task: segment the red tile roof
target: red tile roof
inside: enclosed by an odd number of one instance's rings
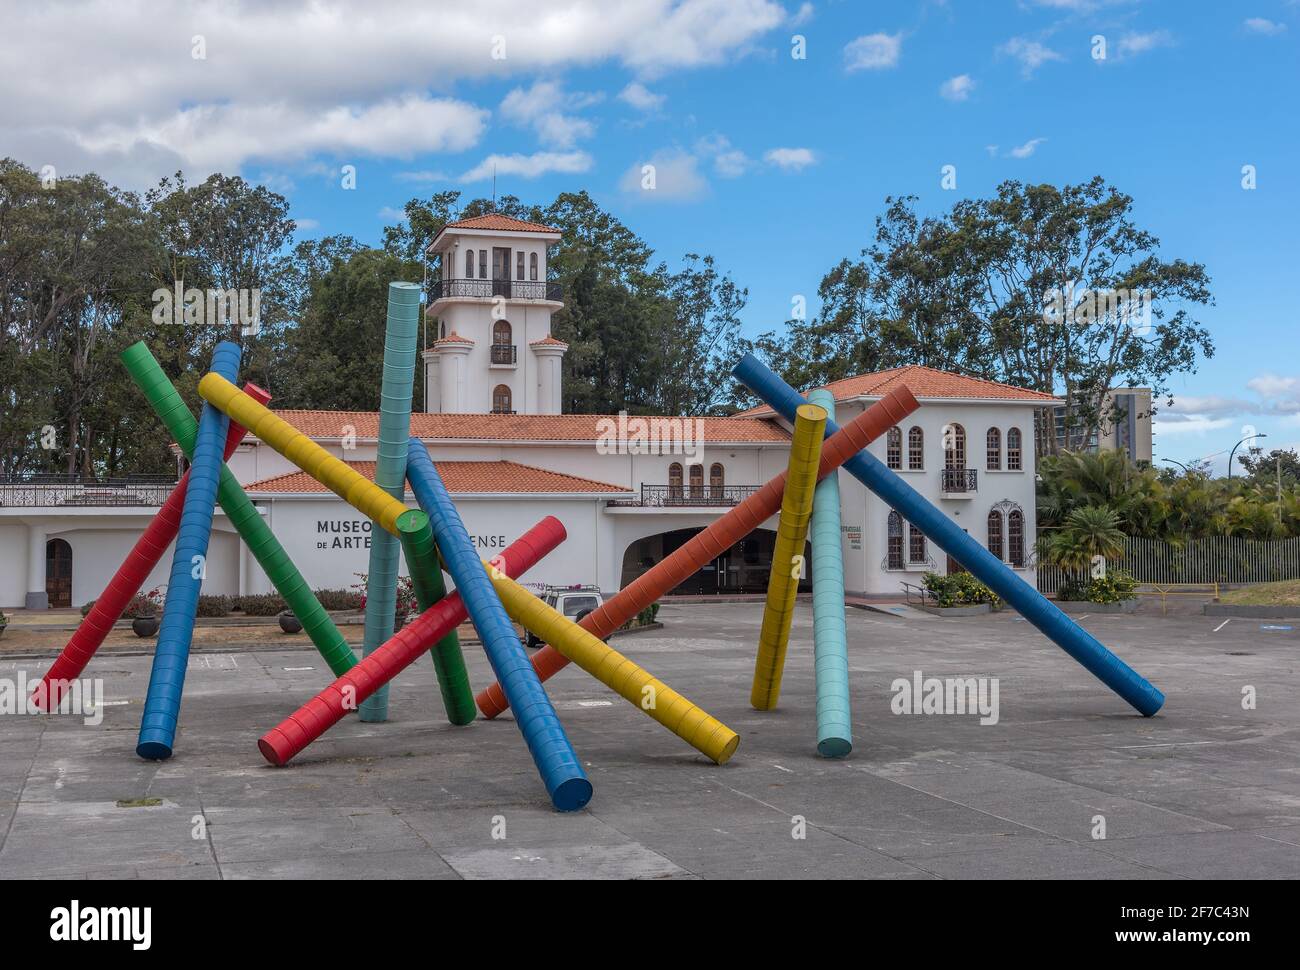
[[[434,341],[434,345],[449,343],[455,343],[472,344],[475,342],[470,338],[465,337],[453,331],[446,336]]]
[[[506,460],[493,461],[438,461],[434,463],[449,492],[454,494],[475,493],[602,493],[631,491],[623,487]],[[331,491],[305,472],[296,471],[244,485],[245,492],[281,494],[289,493],[326,494]],[[348,465],[373,482],[376,462],[372,461],[351,461]]]
[[[547,336],[530,342],[529,346],[556,346],[569,347],[567,343],[548,334]]]
[[[957,399],[1019,401],[1044,404],[1057,400],[1053,395],[977,378],[970,377],[919,365],[911,365],[848,378],[826,385],[837,401],[860,397],[881,398],[889,391],[904,384],[909,387],[918,399]],[[771,415],[772,409],[764,405],[739,413],[736,417]]]
[[[529,415],[412,413],[411,434],[423,440],[593,442],[602,437],[600,420],[619,421],[616,415]],[[351,434],[362,440],[374,440],[378,438],[379,412],[276,410],[275,414],[309,437],[318,438],[341,438]],[[771,420],[749,417],[702,418],[705,444],[784,443],[789,441],[789,433]]]
[[[445,224],[444,229],[456,229],[548,233],[556,233],[560,230],[537,223],[521,220],[495,213],[487,214]]]

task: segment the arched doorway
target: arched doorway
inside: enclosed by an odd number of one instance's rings
[[[50,608],[70,608],[72,604],[72,550],[70,545],[65,539],[56,538],[46,541],[46,592]]]
[[[756,529],[670,590],[667,595],[760,594],[766,592],[771,567],[776,533],[765,529]],[[698,527],[675,530],[645,537],[629,543],[623,557],[620,585],[625,586],[688,542],[703,529]],[[799,584],[800,592],[811,590],[811,549],[806,543],[804,552],[805,574]]]

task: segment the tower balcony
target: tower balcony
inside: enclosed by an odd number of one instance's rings
[[[470,279],[450,279],[431,283],[429,289],[429,306],[445,301],[480,301],[489,302],[503,298],[509,301],[562,304],[563,298],[562,286],[559,282],[508,280]]]
[[[512,369],[517,366],[517,346],[513,344],[495,343],[490,346],[490,367]]]

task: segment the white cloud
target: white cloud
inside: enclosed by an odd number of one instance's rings
[[[634,163],[624,174],[618,183],[622,191],[643,201],[664,201],[675,202],[688,201],[698,198],[708,191],[708,183],[698,169],[699,160],[696,155],[676,149],[660,151],[643,162]],[[653,177],[653,189],[646,183]],[[646,173],[646,167],[652,167],[652,173]]]
[[[1288,29],[1286,24],[1272,21],[1262,17],[1253,17],[1245,20],[1243,25],[1247,32],[1269,36],[1275,36],[1283,33]]]
[[[1195,415],[1165,417],[1163,411],[1160,416],[1154,418],[1152,423],[1153,431],[1157,436],[1192,435],[1201,435],[1231,426],[1234,422],[1229,418],[1212,418]]]
[[[796,148],[774,148],[767,151],[764,155],[765,161],[788,172],[796,172],[816,163],[815,153],[810,149],[802,147]]]
[[[395,181],[422,184],[430,184],[452,180],[446,173],[436,170],[400,171],[393,176]]]
[[[803,2],[796,12],[791,15],[788,22],[789,26],[796,27],[801,26],[811,20],[814,14],[814,5],[810,2]]]
[[[492,178],[494,173],[499,176],[514,176],[530,179],[551,173],[576,174],[589,171],[593,163],[592,157],[583,150],[565,153],[543,152],[526,155],[517,153],[508,155],[492,154],[459,177],[461,182],[473,182]]]
[[[1269,413],[1282,414],[1293,414],[1300,413],[1300,378],[1280,376],[1272,374],[1264,374],[1248,380],[1246,386],[1260,396],[1264,402],[1264,407]]]
[[[299,231],[309,231],[314,230],[320,227],[320,221],[312,218],[301,218],[295,217],[294,221]]]
[[[618,4],[568,3],[561,10],[529,0],[481,0],[473,4],[413,4],[406,0],[369,0],[361,12],[337,0],[282,0],[266,4],[213,0],[82,0],[78,3],[7,5],[0,37],[0,63],[4,64],[5,96],[0,101],[0,140],[5,152],[31,165],[51,163],[64,173],[91,169],[136,188],[183,167],[196,179],[217,168],[234,173],[251,160],[296,158],[306,154],[405,157],[414,152],[459,151],[477,144],[484,129],[480,107],[446,96],[456,82],[486,78],[521,77],[613,63],[645,76],[742,58],[788,15],[775,0],[622,0]],[[546,130],[555,142],[582,135],[561,125]],[[492,57],[493,36],[505,37],[504,60]],[[193,35],[203,36],[205,58],[191,57]]]
[[[1117,53],[1120,58],[1135,56],[1157,48],[1172,45],[1173,39],[1169,32],[1164,30],[1159,30],[1144,33],[1129,32],[1120,36],[1117,46]]]
[[[902,33],[890,34],[881,32],[860,36],[844,46],[844,56],[846,68],[850,72],[867,69],[886,69],[896,66],[900,58]]]
[[[962,74],[953,77],[944,82],[939,88],[941,96],[950,101],[966,101],[975,86],[974,80],[968,74]]]
[[[649,112],[659,110],[666,100],[666,96],[652,92],[639,82],[631,82],[619,93],[618,98],[640,111]]]
[[[572,147],[576,141],[591,137],[596,129],[590,121],[566,112],[589,106],[599,100],[599,96],[576,93],[568,95],[558,81],[538,81],[528,88],[515,88],[508,93],[501,103],[500,112],[503,119],[518,126],[533,129],[544,147],[564,149]]]
[[[1034,138],[1019,146],[1011,149],[1008,154],[1013,158],[1022,159],[1027,158],[1033,155],[1040,144],[1044,143],[1048,139],[1041,137]]]
[[[388,222],[405,222],[407,218],[405,211],[394,207],[384,206],[378,211],[377,217]]]
[[[1039,42],[1020,37],[1016,37],[1008,41],[999,48],[999,53],[1012,57],[1020,63],[1023,75],[1028,78],[1042,65],[1049,62],[1065,60],[1062,55]]]
[[[695,152],[702,157],[712,157],[714,170],[721,178],[738,178],[747,172],[752,165],[752,161],[744,151],[734,148],[726,137],[719,133],[696,141]]]

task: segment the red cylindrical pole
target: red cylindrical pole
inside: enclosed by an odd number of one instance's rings
[[[265,735],[257,742],[261,753],[272,764],[283,765],[394,677],[466,619],[467,611],[458,592],[436,603]],[[494,563],[511,578],[517,578],[560,544],[566,536],[566,531],[558,519],[548,516],[509,546]]]
[[[188,469],[136,543],[41,681],[34,688],[32,699],[39,710],[55,709],[69,683],[79,677],[114,625],[177,535],[189,479]],[[223,458],[229,458],[246,434],[244,427],[230,422]],[[247,382],[244,392],[265,405],[272,395],[256,385]]]

